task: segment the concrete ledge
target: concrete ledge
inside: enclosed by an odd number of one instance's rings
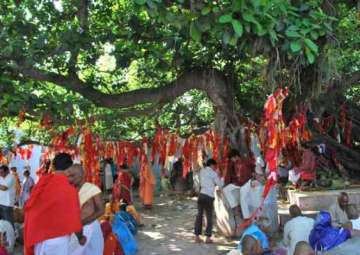
[[[304,211],[314,211],[327,210],[336,200],[338,195],[342,192],[347,192],[349,195],[350,203],[358,205],[360,204],[360,188],[356,188],[352,189],[348,189],[338,190],[316,191],[304,191],[288,190],[288,193],[290,204],[296,204]]]

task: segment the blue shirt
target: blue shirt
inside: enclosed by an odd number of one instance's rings
[[[270,247],[268,239],[264,232],[254,223],[253,223],[244,231],[239,243],[238,247],[237,249],[241,251],[242,249],[242,241],[245,236],[249,235],[256,239],[260,241],[261,245],[264,250],[268,250]]]

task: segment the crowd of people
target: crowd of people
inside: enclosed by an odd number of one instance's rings
[[[124,253],[131,248],[122,245],[122,240],[127,239],[134,234],[140,222],[140,218],[132,204],[131,186],[133,182],[132,177],[129,173],[126,165],[122,165],[115,178],[111,179],[112,183],[110,189],[104,184],[105,193],[97,186],[86,181],[85,172],[81,164],[74,164],[71,155],[64,153],[58,153],[49,166],[48,172],[40,177],[36,185],[28,169],[24,169],[24,177],[21,183],[14,167],[10,171],[7,165],[1,165],[0,170],[0,255],[13,254],[16,238],[23,240],[25,255],[104,255],[136,254],[136,243],[134,253]],[[106,190],[111,191],[112,195],[111,201],[105,205],[104,193],[106,195]],[[16,232],[17,224],[22,225],[21,232]],[[116,223],[117,216],[121,221]]]
[[[232,150],[229,155],[231,164],[228,173],[224,175],[218,168],[216,161],[212,159],[208,160],[206,166],[199,172],[200,190],[198,198],[198,212],[195,224],[195,242],[202,242],[201,236],[202,232],[202,219],[205,211],[207,225],[205,232],[205,243],[212,243],[212,214],[216,197],[225,201],[227,208],[240,218],[237,222],[236,230],[242,234],[237,249],[228,253],[232,255],[240,254],[247,255],[273,254],[278,255],[310,255],[319,252],[330,251],[344,243],[350,238],[359,236],[360,220],[357,206],[349,203],[349,195],[343,191],[335,202],[325,211],[320,211],[315,220],[302,214],[301,209],[296,205],[290,205],[289,212],[291,219],[284,225],[282,241],[274,240],[273,236],[277,237],[276,233],[280,233],[279,228],[276,200],[277,186],[273,188],[263,202],[264,179],[266,172],[265,167],[263,172],[250,161],[240,155],[238,151]],[[314,176],[309,177],[314,169],[314,155],[306,148],[304,154],[306,158],[301,161],[302,170],[300,175],[301,181],[313,180]]]
[[[138,180],[126,163],[116,167],[111,159],[104,160],[102,185],[103,191],[97,186],[86,181],[85,171],[81,164],[74,164],[70,155],[62,152],[54,157],[47,174],[42,175],[36,185],[30,175],[29,169],[25,169],[23,181],[21,183],[15,167],[10,169],[5,165],[0,166],[0,255],[7,254],[13,251],[16,237],[23,237],[25,255],[67,254],[72,255],[105,255],[136,254],[137,248],[135,237],[138,227],[142,225],[140,216],[133,205],[132,189]],[[301,182],[300,187],[311,184],[314,180],[314,170],[316,166],[316,151],[312,148],[304,148],[302,160],[294,164],[284,157],[279,166],[278,177],[279,183],[271,189],[267,196],[263,198],[267,173],[266,165],[261,156],[247,157],[234,149],[229,152],[228,168],[220,172],[216,159],[208,158],[203,168],[184,177],[182,173],[181,159],[173,162],[173,168],[169,173],[162,168],[161,177],[166,177],[170,189],[176,190],[180,179],[182,188],[187,189],[194,183],[194,189],[198,195],[197,203],[198,211],[194,226],[195,242],[212,243],[214,210],[216,217],[220,217],[214,208],[215,201],[223,201],[235,222],[233,234],[240,237],[238,247],[228,254],[244,254],[311,255],[318,251],[328,251],[360,233],[360,221],[358,207],[349,203],[349,194],[341,193],[337,201],[326,211],[321,211],[315,220],[303,215],[298,205],[291,205],[289,211],[291,218],[284,226],[282,242],[273,239],[279,232],[277,200],[279,187],[281,196],[286,183],[295,180],[290,175],[296,176]],[[20,207],[24,214],[23,235],[15,230],[16,225],[14,213]],[[152,204],[153,189],[144,190],[148,199],[142,204],[147,208],[151,208]],[[206,227],[203,233],[203,218],[205,214],[206,220]],[[151,169],[142,169],[142,172],[152,173]],[[144,177],[144,173],[140,173],[140,179]],[[204,232],[205,239],[200,238]]]
[[[0,249],[0,254],[7,252],[12,252],[14,248],[15,243],[15,239],[17,234],[15,230],[15,215],[18,211],[14,208],[23,208],[24,205],[29,198],[33,187],[34,187],[34,181],[30,175],[30,171],[26,168],[23,173],[23,179],[22,183],[17,173],[17,167],[12,167],[10,168],[6,165],[2,165],[0,168],[0,246],[3,250]]]

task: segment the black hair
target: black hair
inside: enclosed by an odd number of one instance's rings
[[[53,160],[53,165],[56,171],[63,171],[69,168],[73,163],[72,159],[70,155],[66,153],[58,153]]]
[[[111,158],[106,158],[104,161],[109,164],[112,164],[113,163],[113,159]]]
[[[29,176],[30,176],[30,171],[29,170],[25,170],[23,174]]]
[[[5,172],[8,172],[9,170],[8,166],[6,165],[1,165],[0,168],[2,170]]]
[[[236,149],[231,149],[228,155],[229,160],[230,159],[237,156],[240,157],[240,152]]]
[[[211,158],[207,160],[206,165],[206,166],[210,167],[209,166],[215,165],[218,163],[213,159]]]

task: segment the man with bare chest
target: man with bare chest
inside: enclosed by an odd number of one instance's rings
[[[83,232],[84,236],[86,237],[86,241],[85,245],[80,245],[76,240],[76,238],[73,238],[72,246],[72,255],[102,255],[104,247],[104,241],[99,221],[97,219],[104,214],[104,205],[102,199],[101,191],[96,185],[86,182],[85,181],[85,175],[82,166],[78,164],[74,164],[69,171],[69,179],[70,183],[74,185],[77,189],[79,193],[79,197],[81,210],[81,220],[84,227]]]

